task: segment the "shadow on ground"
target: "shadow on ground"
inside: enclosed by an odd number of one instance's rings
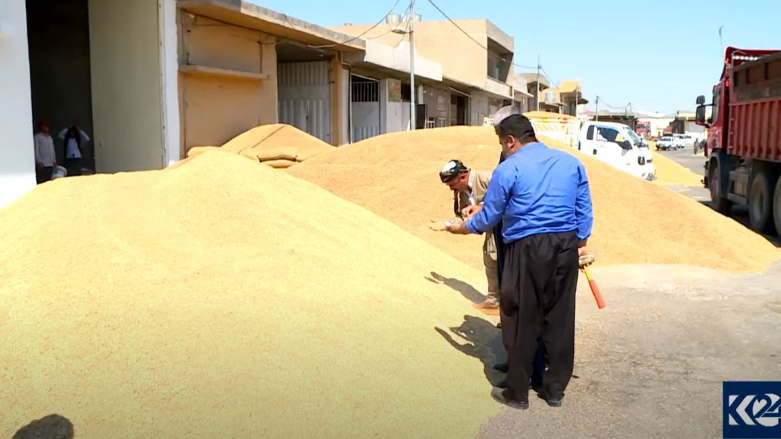
[[[53,414],[34,421],[17,431],[12,439],[70,439],[74,438],[74,426],[68,419],[59,415]]]
[[[427,281],[437,284],[443,284],[459,292],[468,300],[476,304],[481,303],[488,298],[469,284],[460,280],[443,276],[435,272],[431,272],[431,277],[425,277]]]
[[[506,361],[506,354],[502,345],[501,331],[491,323],[478,317],[466,315],[462,324],[458,327],[448,328],[455,334],[459,336],[461,340],[454,339],[449,333],[440,328],[434,328],[449,344],[462,353],[480,360],[484,367],[484,373],[489,383],[494,386],[505,378],[505,374],[496,371],[493,366],[498,363]]]

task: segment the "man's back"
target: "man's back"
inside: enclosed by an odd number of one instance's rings
[[[509,188],[507,208],[503,216],[504,227],[503,234],[507,241],[513,241],[530,235],[542,233],[556,233],[576,230],[578,226],[576,214],[576,205],[578,192],[587,181],[585,171],[581,163],[571,154],[546,147],[543,143],[532,143],[519,150],[502,163],[497,169]]]

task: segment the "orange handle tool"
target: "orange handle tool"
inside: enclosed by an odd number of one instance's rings
[[[592,279],[586,266],[581,267],[581,268],[585,275],[588,281],[590,288],[595,299],[597,303],[599,309],[603,309],[606,305],[598,287],[594,279]]]

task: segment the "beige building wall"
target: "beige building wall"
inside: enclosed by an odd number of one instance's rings
[[[158,8],[158,0],[89,0],[89,13],[91,78],[94,134],[93,139],[95,150],[97,172],[137,171],[164,168],[165,153],[162,118],[163,105]]]
[[[423,21],[414,23],[415,31],[414,35],[416,53],[440,64],[445,75],[461,81],[481,86],[486,84],[488,59],[488,53],[448,21]],[[400,35],[390,32],[392,24],[383,24],[366,33],[363,37],[391,46],[398,46],[402,39]],[[457,23],[484,47],[488,47],[487,20],[461,20]],[[332,30],[353,36],[357,36],[370,29],[373,25],[352,25],[332,28]],[[409,40],[407,35],[403,40],[404,44],[408,44]]]
[[[277,67],[275,37],[253,30],[218,22],[182,11],[180,18],[179,85],[182,155],[193,146],[219,146],[241,133],[258,125],[277,123],[277,87],[276,83]]]
[[[426,105],[427,113],[427,119],[432,119],[436,127],[445,126],[449,126],[451,117],[450,113],[451,101],[451,95],[450,91],[442,88],[427,85],[423,85],[423,101]]]

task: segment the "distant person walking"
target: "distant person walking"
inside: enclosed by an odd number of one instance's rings
[[[65,160],[68,176],[77,176],[82,174],[83,145],[90,141],[90,139],[87,134],[75,125],[63,130],[59,133],[59,137],[63,140],[65,148]]]
[[[38,184],[51,180],[54,168],[57,166],[54,142],[50,134],[50,125],[46,122],[40,122],[38,132],[34,137],[34,151],[36,166],[36,179]]]

